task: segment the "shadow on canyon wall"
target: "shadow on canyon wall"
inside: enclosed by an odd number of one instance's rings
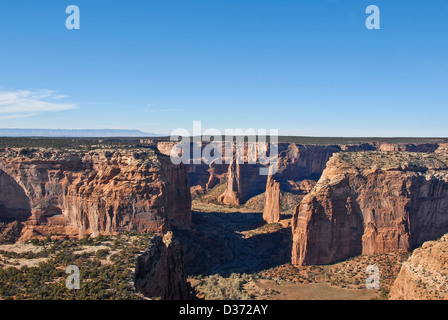
[[[219,274],[223,276],[228,276],[233,273],[252,273],[285,263],[290,262],[291,246],[291,228],[285,228],[269,233],[255,234],[247,238],[241,232],[253,230],[266,224],[261,213],[238,213],[202,212],[192,211],[192,228],[188,231],[178,229],[177,233],[184,247],[188,275],[206,275]]]
[[[26,220],[31,216],[31,212],[30,201],[26,194],[24,190],[11,176],[7,174],[2,170],[0,170],[0,222],[9,223],[17,220],[22,222]]]

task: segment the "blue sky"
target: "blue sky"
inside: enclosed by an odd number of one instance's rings
[[[168,134],[177,127],[192,130],[193,120],[201,120],[203,128],[232,128],[277,129],[284,135],[333,136],[448,136],[448,2],[444,0],[368,0],[148,0],[112,1],[88,0],[1,0],[0,5],[0,128],[131,129]],[[365,27],[366,7],[373,4],[381,9],[381,30],[369,30]],[[65,8],[72,4],[79,6],[81,17],[81,30],[67,30]]]

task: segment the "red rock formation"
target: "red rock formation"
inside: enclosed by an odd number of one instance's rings
[[[9,213],[16,212],[22,216],[28,210],[28,217],[24,231],[24,239],[43,233],[62,233],[71,235],[88,233],[93,235],[118,233],[124,231],[165,231],[173,227],[188,228],[191,220],[191,198],[188,187],[188,179],[185,166],[181,165],[177,166],[173,165],[168,157],[159,155],[150,148],[132,150],[122,149],[105,150],[99,149],[86,153],[79,151],[59,151],[51,149],[37,149],[26,152],[22,149],[6,149],[1,151],[0,176],[2,194],[0,201]]]
[[[280,184],[270,175],[267,180],[265,195],[265,206],[263,212],[263,219],[268,223],[275,223],[280,221]]]
[[[287,182],[289,183],[291,192],[295,193],[296,194],[308,194],[313,189],[317,182],[317,181],[310,179],[306,179],[297,181],[291,180]]]
[[[225,177],[227,174],[229,165],[225,164],[217,164],[216,161],[209,164],[192,164],[188,165],[188,170],[189,180],[191,187],[201,191],[203,193],[211,189],[219,183],[221,178]]]
[[[338,146],[307,146],[292,144],[279,144],[278,166],[277,172],[274,176],[275,180],[279,183],[280,189],[292,192],[301,192],[298,188],[300,181],[310,177],[319,177],[325,166],[326,163],[332,154],[341,150]],[[260,164],[237,164],[233,160],[229,167],[227,178],[227,189],[218,200],[226,204],[242,204],[254,196],[263,193],[269,186],[265,184],[269,180],[264,176],[260,175]],[[266,204],[266,208],[265,212],[267,217],[276,215],[276,213],[267,212],[272,208],[270,204]],[[266,199],[271,199],[271,195],[267,195]],[[273,194],[272,197],[277,197]]]
[[[448,300],[448,233],[440,239],[436,241],[430,241],[426,242],[419,248],[414,250],[410,258],[403,263],[399,273],[391,288],[389,296],[389,300]]]
[[[292,144],[282,144],[279,148],[279,156],[277,173],[268,179],[265,191],[265,206],[263,212],[263,219],[269,223],[280,221],[280,207],[281,197],[280,190],[290,192],[296,194],[304,194],[310,192],[316,182],[308,178],[318,178],[324,169],[329,158],[335,153],[341,151],[340,146],[307,146]]]
[[[379,151],[399,151],[420,152],[432,152],[436,151],[440,144],[436,143],[430,143],[414,144],[396,143],[398,144],[390,143],[380,143],[377,149]]]
[[[324,146],[312,145],[305,145],[290,144],[279,146],[279,154],[278,169],[276,175],[278,181],[287,188],[288,180],[297,181],[312,177],[319,177],[325,168],[327,162],[334,153],[341,151],[341,147],[337,145]]]
[[[280,190],[300,195],[309,193],[325,168],[327,162],[333,154],[344,151],[353,152],[379,149],[393,151],[399,150],[431,152],[438,148],[438,143],[406,144],[400,144],[372,142],[367,143],[332,145],[303,145],[291,143],[278,143],[278,169],[273,179],[280,184]],[[272,190],[269,185],[261,186],[269,180],[259,174],[259,164],[235,164],[233,160],[226,156],[225,143],[215,145],[220,151],[222,164],[211,163],[213,164],[204,163],[202,158],[193,158],[193,144],[190,145],[191,155],[189,170],[189,179],[193,194],[204,193],[214,187],[222,178],[226,177],[226,191],[218,197],[218,201],[225,204],[238,205],[246,203],[250,198],[266,191],[266,201],[277,195],[268,195]],[[171,148],[177,143],[171,142],[160,142],[157,147],[164,153],[169,155]],[[265,203],[264,213],[266,217],[276,216],[277,212],[268,212],[272,209],[276,210],[276,206],[272,207],[271,203]],[[203,143],[201,148],[203,152],[214,143]],[[272,218],[267,218],[270,222]]]
[[[266,187],[267,175],[260,175],[260,171],[261,165],[251,164],[246,163],[240,164],[236,161],[232,161],[229,167],[227,175],[227,183],[225,192],[218,197],[218,201],[227,204],[238,205],[243,204],[248,200],[254,196],[264,192]]]
[[[225,204],[240,205],[240,198],[238,192],[240,188],[239,183],[240,182],[239,177],[239,173],[240,165],[233,161],[229,166],[228,173],[226,177],[227,180],[225,192],[218,197],[218,201]]]
[[[152,298],[160,298],[164,300],[189,300],[190,296],[186,273],[186,268],[184,258],[184,253],[179,243],[173,236],[173,232],[168,232],[163,237],[159,236],[154,237],[146,251],[138,257],[135,272],[134,284],[137,290],[147,297]]]
[[[192,189],[196,193],[203,193],[212,188],[227,174],[228,168],[228,164],[230,160],[226,163],[225,150],[223,142],[219,148],[222,155],[220,163],[215,159],[209,163],[203,162],[202,153],[207,146],[211,145],[210,143],[204,144],[201,148],[201,158],[193,158],[192,153],[194,145],[190,143],[190,156],[188,165],[187,163],[188,170],[189,182]],[[173,147],[174,147],[179,143],[175,142],[170,142],[164,141],[157,144],[158,150],[162,153],[169,156]],[[179,157],[181,153],[180,150],[178,150]]]
[[[437,148],[435,152],[438,153],[443,153],[448,154],[448,143],[441,143],[438,148]]]
[[[161,153],[165,155],[170,156],[171,149],[179,143],[177,142],[166,141],[162,141],[157,143],[157,148]]]
[[[221,178],[225,177],[226,174],[228,170],[228,165],[224,163],[219,163],[218,165],[217,161],[213,161],[209,166],[208,170],[207,170],[209,174],[209,177],[206,184],[205,185],[205,190],[209,190],[211,189],[220,182]]]
[[[292,222],[293,236],[292,263],[296,265],[311,264],[330,264],[361,253],[369,254],[394,250],[410,250],[426,241],[439,237],[448,231],[448,216],[445,212],[448,208],[448,160],[446,155],[400,152],[359,152],[357,153],[337,153],[330,160],[321,178],[312,192],[305,197],[295,211]]]

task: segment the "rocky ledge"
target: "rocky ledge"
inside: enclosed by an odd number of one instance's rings
[[[160,298],[164,300],[190,300],[190,292],[186,274],[186,269],[183,250],[172,232],[167,232],[163,237],[158,235],[153,238],[146,251],[138,257],[135,272],[135,277],[134,284],[137,290],[149,298]]]
[[[391,289],[389,299],[396,300],[448,300],[448,233],[438,240],[425,242],[420,248],[414,250],[410,258],[404,262],[396,279]]]

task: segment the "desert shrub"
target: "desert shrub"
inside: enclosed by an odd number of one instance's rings
[[[48,259],[34,267],[23,266],[20,269],[12,266],[0,268],[0,299],[62,300],[115,300],[124,299],[129,300],[142,298],[141,294],[137,293],[133,285],[133,270],[135,266],[136,255],[147,247],[151,234],[137,235],[138,241],[129,242],[129,238],[121,236],[113,237],[104,237],[100,240],[115,242],[119,251],[110,256],[111,264],[102,265],[100,259],[110,254],[109,249],[99,249],[96,253],[86,252],[79,254],[74,254],[74,250],[79,250],[82,245],[97,245],[99,241],[86,236],[81,240],[68,239],[52,241],[51,246],[46,252]],[[68,265],[75,265],[79,267],[81,284],[79,290],[70,290],[66,288],[66,280],[68,276],[65,272]],[[21,257],[35,258],[43,255],[43,250],[37,253],[27,252],[19,254],[11,252],[1,252],[14,258]]]
[[[96,251],[96,254],[95,254],[98,259],[104,259],[109,254],[109,250],[107,249],[101,249]]]
[[[229,278],[225,278],[217,274],[204,278],[203,281],[196,289],[198,292],[203,294],[207,300],[250,300],[251,298],[245,291],[243,286],[247,282],[247,278],[238,274],[232,274]]]

